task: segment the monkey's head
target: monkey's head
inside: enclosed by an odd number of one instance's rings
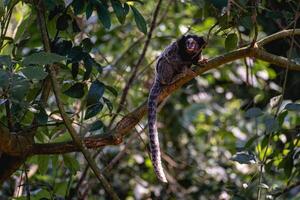
[[[195,56],[200,56],[202,49],[205,48],[206,44],[207,44],[203,37],[200,37],[196,35],[184,35],[186,36],[182,36],[178,41],[179,53],[181,57],[185,60],[194,60],[195,58]]]

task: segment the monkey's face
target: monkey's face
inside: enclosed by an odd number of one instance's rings
[[[188,38],[185,43],[186,49],[186,51],[190,54],[197,52],[200,50],[200,47],[198,43],[195,39],[191,38]]]

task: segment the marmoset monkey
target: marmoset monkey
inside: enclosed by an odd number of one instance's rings
[[[148,123],[149,127],[150,149],[151,158],[154,168],[156,174],[159,180],[163,182],[167,182],[167,180],[162,166],[161,159],[161,154],[159,144],[157,128],[156,121],[156,113],[158,98],[160,92],[163,86],[171,84],[188,73],[194,73],[190,68],[192,64],[206,63],[206,59],[202,59],[201,54],[202,50],[206,45],[206,41],[201,37],[194,35],[188,35],[180,37],[180,39],[170,44],[161,54],[158,59],[156,67],[156,71],[155,80],[150,92],[148,100]]]

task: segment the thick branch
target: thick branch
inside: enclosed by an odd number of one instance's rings
[[[291,36],[294,30],[294,35],[300,35],[300,29],[287,29],[289,30],[284,30],[273,34],[262,39],[257,42],[257,44],[260,48],[260,46],[264,46],[264,45],[273,41],[276,40],[287,37]]]
[[[254,57],[265,61],[283,68],[286,68],[286,66],[289,66],[289,70],[300,71],[300,65],[296,63],[291,60],[290,62],[289,59],[284,57],[275,55],[267,52],[262,49],[256,49],[254,52]]]
[[[30,132],[24,132],[21,134],[9,132],[9,131],[6,127],[0,126],[0,152],[2,152],[12,156],[21,156],[22,154],[22,152],[27,152],[32,148],[33,140],[32,133]]]

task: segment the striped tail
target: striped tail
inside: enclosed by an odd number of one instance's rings
[[[158,136],[156,121],[156,114],[158,98],[159,92],[160,94],[161,84],[156,79],[151,89],[148,100],[148,123],[149,129],[150,147],[150,151],[152,163],[154,167],[155,172],[159,180],[163,182],[167,182],[167,180],[165,174],[163,170],[161,159],[161,155]]]

